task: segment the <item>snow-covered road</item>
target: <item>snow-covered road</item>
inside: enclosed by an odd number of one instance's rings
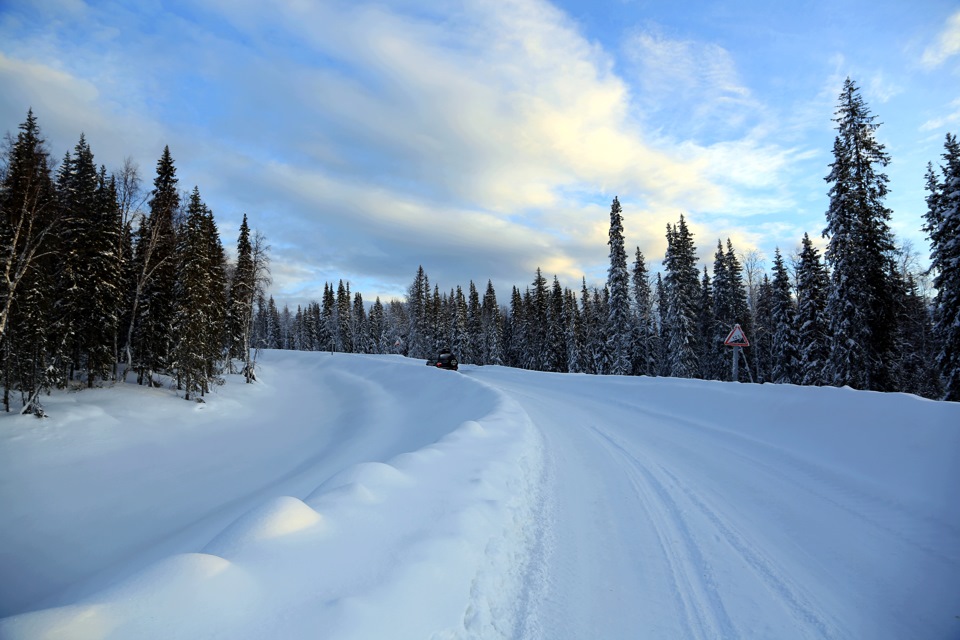
[[[958,430],[943,406],[911,398],[855,393],[846,390],[721,384],[697,381],[618,379],[487,369],[468,373],[501,389],[521,404],[545,438],[553,508],[546,590],[540,617],[546,637],[799,638],[877,638],[942,637],[960,633],[960,622],[948,613],[960,606],[960,531],[954,493],[960,478],[960,451],[935,447],[944,429]]]
[[[551,638],[960,638],[960,406],[902,395],[779,386],[537,373],[497,367],[463,367],[459,375],[398,357],[268,351],[259,385],[247,388],[233,379],[202,406],[177,400],[167,391],[127,388],[56,395],[48,401],[51,419],[0,417],[0,599],[0,638]]]

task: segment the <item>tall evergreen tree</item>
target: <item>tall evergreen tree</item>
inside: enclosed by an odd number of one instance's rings
[[[755,373],[755,382],[760,383],[772,381],[774,360],[773,341],[775,330],[775,322],[773,317],[774,305],[773,285],[765,273],[757,291],[757,309],[754,327],[753,336],[748,336],[751,342],[752,367]]]
[[[135,335],[134,343],[138,383],[151,382],[153,374],[166,368],[169,362],[174,314],[177,259],[175,254],[177,243],[175,217],[180,207],[180,199],[176,171],[169,147],[165,147],[157,166],[157,172],[149,205],[151,214],[141,223],[137,236],[135,259],[139,293],[134,297],[136,332],[131,328],[128,335]]]
[[[828,357],[826,328],[824,318],[829,281],[825,268],[821,261],[819,253],[806,233],[804,234],[797,279],[797,314],[795,324],[798,334],[799,363],[798,382],[805,385],[820,385],[825,382],[823,372]]]
[[[429,342],[429,332],[427,324],[427,312],[428,300],[430,295],[429,280],[421,264],[418,269],[415,277],[407,292],[407,315],[409,319],[407,355],[413,358],[428,358],[433,345]]]
[[[497,300],[492,281],[488,280],[488,284],[484,295],[481,312],[482,318],[482,328],[484,336],[484,349],[483,364],[500,365],[504,363],[504,340],[502,315]]]
[[[367,316],[361,293],[355,291],[351,321],[351,325],[352,341],[355,353],[371,353],[371,346],[370,333]]]
[[[716,346],[717,322],[714,313],[714,292],[712,283],[706,266],[704,264],[698,306],[698,345],[699,377],[707,380],[716,379],[722,379],[723,367],[722,354]]]
[[[555,372],[564,372],[568,371],[567,325],[568,321],[564,304],[563,290],[555,274],[550,294],[548,309],[547,352],[545,366],[545,370]]]
[[[230,287],[229,299],[227,339],[230,359],[236,358],[244,362],[243,370],[247,383],[252,382],[253,378],[251,351],[251,337],[255,287],[253,258],[246,213],[242,219],[237,242],[237,261]]]
[[[790,279],[778,247],[774,256],[772,291],[773,298],[772,315],[773,326],[772,349],[773,356],[772,379],[775,384],[796,384],[801,381],[800,366],[800,357],[797,333],[795,325],[796,309],[791,293]]]
[[[349,284],[345,285],[342,279],[339,282],[336,297],[336,332],[335,337],[336,343],[336,351],[340,352],[349,353],[353,352],[353,338],[351,314],[351,299],[350,295]]]
[[[211,259],[209,252],[209,244],[204,236],[204,224],[205,206],[200,197],[199,190],[196,186],[190,196],[185,224],[180,236],[177,251],[179,262],[177,272],[175,318],[172,329],[173,343],[171,364],[176,368],[178,382],[185,392],[185,399],[190,400],[191,394],[198,393],[202,395],[207,389],[206,362],[207,341],[211,323],[210,278],[209,270]]]
[[[935,313],[934,335],[939,347],[936,359],[936,366],[942,376],[945,400],[960,401],[960,146],[955,135],[947,134],[941,169],[942,179],[937,179],[931,167],[928,171],[928,208],[925,227],[931,246],[931,271],[935,274],[934,283],[937,293],[934,303]]]
[[[530,303],[527,307],[525,320],[527,324],[528,367],[534,370],[545,370],[547,358],[549,320],[548,315],[548,294],[546,280],[538,266],[536,271]]]
[[[657,273],[655,288],[656,307],[655,311],[658,330],[657,351],[655,355],[657,376],[670,376],[669,342],[670,330],[668,313],[669,299],[666,286],[661,273]]]
[[[658,336],[657,327],[650,284],[643,254],[637,246],[631,277],[634,295],[635,315],[635,320],[633,355],[633,375],[656,375],[656,359]]]
[[[606,319],[607,350],[610,355],[610,373],[616,375],[627,375],[631,373],[631,360],[633,324],[630,311],[629,278],[626,252],[624,246],[622,208],[616,196],[611,204],[609,236],[608,244],[610,265],[608,271],[607,286],[610,292],[609,313]]]
[[[695,246],[691,235],[682,214],[676,227],[667,226],[667,237],[668,245],[664,263],[666,274],[664,281],[667,298],[667,325],[669,329],[669,374],[676,377],[695,377],[700,369],[697,359],[698,347],[698,310],[700,294],[700,285]]]
[[[482,314],[479,293],[472,279],[469,283],[468,293],[466,326],[467,324],[467,347],[464,356],[459,361],[474,364],[483,364],[483,347],[484,339]]]
[[[879,126],[863,100],[855,83],[847,77],[840,95],[835,120],[838,132],[833,147],[834,160],[826,180],[830,185],[824,236],[830,238],[825,257],[831,268],[831,287],[826,310],[830,340],[829,364],[832,384],[863,389],[889,390],[895,316],[893,283],[891,269],[894,244],[889,226],[890,210],[884,207],[888,178],[881,170],[891,161],[884,146],[876,140],[875,131]]]
[[[18,388],[22,395],[24,413],[44,414],[39,399],[41,393],[51,382],[47,376],[47,342],[49,335],[55,282],[49,277],[57,245],[54,231],[57,227],[60,213],[48,156],[37,120],[30,110],[7,154],[5,174],[0,185],[0,312],[0,347],[5,409],[10,410],[9,390]]]

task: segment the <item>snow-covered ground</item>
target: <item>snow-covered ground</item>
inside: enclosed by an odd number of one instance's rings
[[[0,617],[0,638],[875,638],[960,638],[960,405],[843,389],[536,373],[497,367],[463,367],[459,375],[398,357],[267,351],[255,386],[233,376],[202,404],[177,400],[169,389],[119,388],[55,394],[45,402],[51,418],[0,416]]]

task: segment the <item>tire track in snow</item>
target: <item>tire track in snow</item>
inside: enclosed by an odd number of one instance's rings
[[[670,490],[635,457],[610,435],[591,425],[591,429],[629,464],[627,468],[636,473],[630,478],[648,512],[653,508],[657,512],[652,523],[656,530],[662,552],[670,567],[676,595],[684,615],[683,625],[688,636],[708,640],[716,638],[736,638],[740,637],[724,605],[717,585],[702,548],[695,539],[682,510],[672,496]],[[672,548],[668,541],[677,536],[683,541],[683,553]]]
[[[869,487],[852,475],[843,475],[835,470],[790,453],[767,442],[730,430],[720,430],[709,423],[625,403],[621,404],[638,413],[660,420],[664,420],[693,429],[713,439],[714,445],[777,478],[784,481],[907,545],[911,546],[946,563],[960,567],[960,555],[938,547],[929,537],[932,532],[943,530],[960,539],[960,529],[943,519],[937,519],[901,503],[870,491]],[[911,524],[913,531],[904,530],[904,524]],[[730,446],[731,441],[739,443],[739,448]]]
[[[726,543],[730,546],[776,598],[782,602],[803,629],[813,629],[817,638],[836,638],[836,631],[818,613],[807,597],[781,577],[783,572],[761,554],[716,511],[710,507],[693,491],[665,467],[649,459],[641,460],[610,435],[594,428],[596,432],[615,447],[650,483],[657,491],[663,501],[669,501],[681,521],[682,512],[671,495],[682,494],[686,499],[713,527]],[[691,537],[688,546],[696,550],[695,558],[698,563],[706,565],[699,547]],[[729,629],[724,629],[718,637],[728,638],[740,636],[730,623]],[[719,604],[714,610],[725,612],[715,584],[710,584]]]

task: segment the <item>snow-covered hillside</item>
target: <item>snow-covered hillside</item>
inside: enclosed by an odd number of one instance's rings
[[[54,394],[46,403],[51,418],[0,416],[0,617],[1,638],[950,638],[960,634],[960,405],[841,389],[536,373],[497,367],[463,367],[459,375],[398,357],[267,351],[257,385],[231,378],[201,405],[177,400],[170,391],[135,387]]]

